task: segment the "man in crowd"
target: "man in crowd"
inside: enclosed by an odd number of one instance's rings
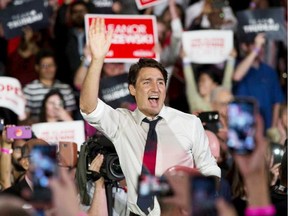
[[[34,122],[39,120],[39,115],[41,110],[42,102],[45,96],[52,88],[59,89],[64,98],[66,110],[70,112],[72,116],[72,111],[76,110],[76,103],[74,94],[72,88],[67,84],[62,83],[58,80],[55,79],[56,71],[57,67],[55,61],[54,54],[49,50],[40,50],[36,57],[36,63],[35,68],[39,76],[38,79],[34,80],[30,83],[25,86],[23,90],[27,101],[26,108],[27,116]]]
[[[264,120],[265,130],[271,127],[276,127],[277,123],[277,117],[279,116],[280,104],[284,102],[285,100],[276,71],[261,60],[261,55],[263,51],[263,46],[266,40],[264,33],[258,33],[253,42],[242,43],[241,47],[245,54],[245,58],[238,64],[235,70],[233,78],[236,83],[234,91],[236,96],[246,96],[255,98],[259,105],[260,112]]]
[[[165,106],[164,102],[166,94],[166,89],[167,73],[164,67],[156,61],[152,59],[141,59],[135,64],[131,66],[128,77],[130,95],[134,96],[137,104],[137,109],[133,112],[126,109],[113,109],[98,98],[99,94],[99,85],[102,67],[111,43],[113,32],[109,31],[106,35],[105,28],[104,19],[97,18],[93,20],[89,30],[89,45],[91,50],[92,60],[83,84],[81,89],[80,100],[80,107],[84,119],[108,137],[115,146],[128,187],[128,208],[132,213],[129,215],[160,215],[160,208],[156,198],[152,197],[144,201],[136,194],[138,175],[143,174],[161,175],[169,168],[176,165],[181,165],[189,167],[197,167],[202,174],[219,177],[221,172],[209,148],[208,140],[200,120],[195,116],[181,112]],[[152,148],[147,150],[148,146]]]

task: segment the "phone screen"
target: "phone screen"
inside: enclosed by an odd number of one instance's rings
[[[49,179],[53,176],[57,175],[57,159],[56,155],[57,147],[56,145],[40,145],[34,147],[31,152],[32,179],[33,183],[33,190],[32,201],[35,202],[50,202],[52,196],[51,191],[49,187]]]
[[[140,175],[138,181],[138,195],[141,196],[147,196],[151,195],[163,197],[168,196],[172,196],[173,194],[173,192],[170,185],[167,180],[164,176],[159,177],[151,175]]]
[[[255,102],[252,100],[242,98],[244,99],[238,99],[228,104],[228,139],[227,144],[230,150],[236,153],[241,154],[246,154],[250,153],[254,150],[255,146],[254,136],[255,134],[255,117],[254,119],[255,111]]]
[[[0,118],[0,132],[2,132],[4,128],[4,119]]]
[[[210,176],[194,176],[192,177],[191,178],[191,190],[192,198],[191,196],[192,206],[192,215],[202,216],[207,215],[216,215],[215,201],[216,199],[216,185],[215,178]]]

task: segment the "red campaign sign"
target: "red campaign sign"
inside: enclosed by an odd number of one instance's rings
[[[155,16],[146,15],[118,15],[87,14],[85,17],[85,25],[86,37],[88,37],[88,31],[91,24],[92,20],[99,17],[103,17],[105,20],[106,32],[110,29],[114,31],[111,45],[107,55],[106,54],[105,62],[133,62],[138,61],[140,57],[153,58],[159,61],[159,54],[155,52],[155,46],[158,41],[158,38],[156,26],[156,20]]]
[[[167,0],[136,0],[136,4],[138,9],[142,10],[142,9],[150,7],[164,2],[167,2]]]

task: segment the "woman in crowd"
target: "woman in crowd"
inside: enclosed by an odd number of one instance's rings
[[[73,121],[73,119],[69,113],[69,112],[65,110],[64,100],[62,95],[59,90],[55,89],[52,89],[51,91],[47,93],[43,101],[39,120],[41,122],[50,122],[69,121]]]

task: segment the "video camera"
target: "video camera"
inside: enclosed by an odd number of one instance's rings
[[[112,142],[108,139],[105,136],[101,135],[102,136],[92,137],[87,141],[87,150],[86,148],[87,155],[86,160],[87,168],[86,166],[87,179],[88,181],[97,178],[97,173],[94,172],[89,170],[89,166],[97,155],[100,154],[98,153],[103,154],[104,158],[104,160],[100,169],[100,174],[106,179],[104,180],[115,181],[119,181],[123,179],[124,179],[124,177],[120,164],[119,159],[114,146]]]

